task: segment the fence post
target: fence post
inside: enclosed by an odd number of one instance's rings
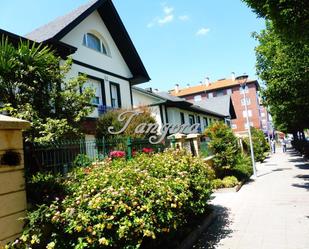
[[[175,149],[176,147],[176,141],[175,136],[172,136],[171,142],[172,144],[172,148]]]
[[[127,158],[130,159],[132,158],[132,142],[130,136],[127,140]]]

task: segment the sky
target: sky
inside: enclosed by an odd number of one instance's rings
[[[209,76],[210,81],[231,77],[231,72],[235,72],[237,76],[246,73],[252,78],[257,78],[255,74],[255,56],[254,47],[258,44],[251,36],[252,32],[259,31],[265,27],[264,19],[260,19],[240,0],[196,0],[192,1],[184,0],[115,0],[113,1],[126,28],[152,80],[148,83],[139,86],[157,88],[161,90],[173,89],[176,83],[185,88],[187,84],[196,85]],[[79,6],[87,2],[87,0],[9,0],[0,0],[0,28],[21,35],[26,34],[38,27],[52,20],[73,10]]]

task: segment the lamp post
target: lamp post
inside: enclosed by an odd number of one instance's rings
[[[243,91],[241,92],[243,92],[245,104],[246,120],[248,131],[250,147],[251,157],[253,170],[253,174],[254,178],[257,178],[257,172],[255,163],[253,146],[250,125],[248,111],[247,103],[246,90],[246,84],[248,79],[248,75],[244,75],[236,77],[237,82],[239,83]]]

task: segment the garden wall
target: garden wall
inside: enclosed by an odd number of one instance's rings
[[[25,186],[24,171],[23,150],[22,129],[29,127],[29,123],[25,121],[1,115],[0,116],[0,248],[8,242],[13,240],[20,235],[24,223],[19,219],[24,216],[26,208],[26,197]]]

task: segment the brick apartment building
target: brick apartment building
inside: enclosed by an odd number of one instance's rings
[[[250,125],[256,128],[261,129],[266,133],[268,129],[268,114],[265,108],[262,105],[261,107],[258,93],[259,89],[259,84],[257,80],[252,80],[248,79],[246,86],[246,100],[244,99],[243,89],[241,88],[239,83],[235,80],[235,76],[233,73],[231,79],[224,79],[218,80],[214,82],[209,82],[208,77],[202,84],[194,86],[190,86],[183,88],[179,88],[179,85],[176,85],[174,90],[171,90],[170,93],[175,96],[184,98],[188,101],[193,102],[198,105],[198,102],[207,102],[207,99],[215,98],[219,96],[231,95],[232,100],[236,114],[236,119],[231,120],[231,126],[234,132],[240,134],[246,132],[247,128],[245,105],[245,100],[247,103],[248,109],[248,113]]]

